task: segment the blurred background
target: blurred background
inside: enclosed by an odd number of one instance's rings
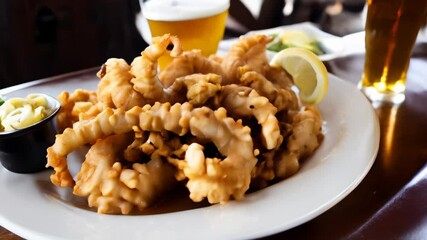
[[[1,0],[0,8],[0,89],[21,83],[88,68],[101,66],[108,58],[113,57],[123,58],[130,63],[148,45],[144,39],[144,19],[140,10],[140,5],[144,0],[42,0]],[[365,0],[231,0],[225,38],[236,37],[249,31],[308,21],[316,24],[324,31],[340,36],[359,31],[364,30]]]

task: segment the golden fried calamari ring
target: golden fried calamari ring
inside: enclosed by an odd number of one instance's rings
[[[252,175],[251,184],[251,189],[256,190],[258,190],[268,186],[269,185],[269,181],[274,180],[276,176],[275,173],[275,161],[274,156],[282,149],[276,149],[278,150],[273,150],[267,151],[258,155],[257,156],[258,161],[256,166],[253,169],[251,175]]]
[[[217,106],[222,106],[228,111],[229,115],[235,118],[248,117],[254,116],[262,127],[262,134],[261,134],[263,145],[268,149],[273,149],[279,147],[283,139],[280,133],[279,123],[275,115],[278,109],[270,103],[267,98],[261,96],[253,89],[248,87],[231,84],[222,87],[221,92],[215,96],[215,102]]]
[[[312,154],[319,146],[323,138],[322,129],[322,118],[320,113],[315,106],[307,106],[302,109],[294,116],[292,126],[292,132],[287,142],[287,146],[277,158],[275,165],[275,169],[276,177],[281,178],[285,178],[295,173],[299,168],[299,161]]]
[[[270,180],[278,180],[286,178],[294,174],[299,170],[301,160],[312,154],[319,146],[323,138],[323,135],[321,129],[322,120],[319,111],[313,106],[309,106],[296,113],[292,120],[290,127],[290,135],[285,140],[282,146],[277,150],[265,152],[258,156],[258,161],[257,166],[253,169],[251,187],[258,189],[265,187],[271,184]]]
[[[187,101],[192,104],[196,106],[204,104],[207,100],[216,95],[221,88],[221,76],[216,74],[208,73],[210,74],[193,74],[178,78],[176,80],[165,92],[164,96],[168,98],[170,102],[178,102],[183,100],[178,98],[186,97],[185,101]],[[186,92],[182,91],[186,89]]]
[[[241,36],[237,42],[232,46],[227,54],[221,62],[221,66],[223,70],[223,85],[234,84],[232,83],[238,84],[240,81],[240,73],[239,68],[243,66],[248,66],[253,70],[258,72],[264,74],[269,67],[269,61],[265,53],[267,43],[271,42],[274,38],[263,35],[251,34],[253,35],[249,35]]]
[[[160,73],[159,78],[163,85],[167,87],[171,86],[177,78],[182,77],[196,73],[206,74],[211,73],[222,75],[222,70],[221,66],[218,62],[214,61],[209,58],[202,55],[201,50],[193,50],[189,51],[185,51],[180,55],[174,58],[172,62],[163,70]]]
[[[158,59],[167,52],[169,45],[172,44],[173,48],[170,53],[171,57],[175,57],[182,53],[182,49],[181,44],[178,38],[169,34],[167,34],[160,37],[156,37],[152,39],[152,45],[149,46],[142,52],[140,57],[136,57],[131,64],[130,73],[134,76],[131,81],[135,90],[142,94],[149,104],[152,104],[157,101],[162,97],[164,87],[158,77]]]
[[[99,102],[101,102],[104,110],[106,107],[113,108],[123,108],[127,110],[135,106],[142,106],[147,103],[146,99],[142,95],[142,94],[134,90],[131,81],[133,75],[129,73],[131,68],[125,60],[116,58],[109,58],[106,62],[101,68],[97,75],[100,79],[97,90],[97,94]]]
[[[255,71],[251,71],[246,67],[242,67],[240,70],[242,75],[241,78],[241,83],[254,89],[261,95],[268,98],[271,103],[276,107],[277,107],[278,111],[285,110],[295,110],[299,108],[298,99],[296,93],[289,87],[281,87],[277,86],[268,79],[261,74]]]
[[[293,81],[292,76],[281,67],[274,67],[270,65],[269,65],[266,70],[265,75],[264,73],[265,78],[275,85],[281,88],[290,88],[294,85]]]
[[[126,168],[117,160],[121,158],[122,152],[133,139],[133,133],[112,135],[104,139],[100,139],[90,148],[82,165],[82,169],[77,176],[76,184],[74,187],[73,193],[79,196],[88,196],[89,207],[97,207],[98,213],[106,213],[113,214],[117,213],[126,214],[130,213],[134,206],[139,210],[143,210],[164,193],[172,188],[176,182],[174,175],[175,170],[173,166],[168,163],[163,162],[160,158],[153,158],[147,163],[142,164],[134,163],[131,168]]]
[[[57,97],[61,104],[61,108],[56,117],[57,121],[58,129],[61,133],[66,127],[71,127],[73,123],[78,121],[82,119],[86,119],[91,118],[97,115],[101,111],[97,104],[98,100],[95,92],[81,89],[77,89],[72,93],[64,91],[60,93]]]
[[[193,201],[200,202],[206,197],[210,203],[225,203],[232,197],[238,200],[243,198],[245,192],[248,190],[251,178],[251,172],[257,161],[254,155],[253,144],[250,134],[250,128],[242,125],[241,121],[235,121],[231,118],[226,116],[226,110],[223,108],[213,111],[207,107],[203,107],[192,110],[193,117],[190,120],[190,126],[191,134],[201,139],[207,139],[213,142],[219,151],[226,158],[222,159],[216,157],[212,158],[206,157],[203,152],[203,146],[197,143],[190,144],[186,152],[184,160],[169,158],[169,161],[180,169],[184,176],[188,178],[187,187],[190,192],[190,197]]]

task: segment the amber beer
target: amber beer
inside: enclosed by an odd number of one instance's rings
[[[364,72],[359,86],[372,101],[386,101],[396,103],[403,102],[406,85],[406,78],[410,56],[420,28],[427,16],[427,0],[368,0],[368,10],[365,29],[365,34],[366,54]]]
[[[152,36],[160,36],[166,33],[170,33],[178,36],[181,41],[184,50],[200,49],[203,55],[207,56],[216,53],[219,43],[223,37],[228,13],[229,4],[229,0],[152,0],[145,3],[143,7],[143,15],[147,20]],[[162,57],[159,62],[161,70],[171,59],[166,57]]]

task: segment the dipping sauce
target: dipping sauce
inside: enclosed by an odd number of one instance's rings
[[[38,93],[28,95],[24,98],[19,97],[9,98],[0,106],[0,124],[1,128],[0,135],[0,161],[2,166],[12,172],[17,173],[32,173],[45,170],[47,161],[46,154],[46,149],[54,143],[57,132],[56,127],[55,117],[61,107],[60,102],[55,98],[45,94]]]
[[[24,128],[34,124],[40,121],[49,115],[48,103],[46,98],[42,95],[38,94],[30,94],[25,98],[17,98],[17,97],[6,100],[0,107],[0,131],[12,131]]]

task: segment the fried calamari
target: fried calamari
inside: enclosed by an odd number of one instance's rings
[[[88,204],[100,213],[115,214],[128,214],[135,209],[143,210],[176,186],[185,185],[189,192],[189,198],[196,203],[206,199],[210,204],[225,203],[232,199],[241,200],[249,189],[260,189],[298,172],[301,160],[313,154],[323,140],[321,115],[315,106],[303,106],[292,89],[293,81],[283,69],[270,66],[264,50],[272,38],[262,35],[242,36],[224,57],[213,55],[209,57],[203,56],[199,50],[183,51],[178,37],[167,34],[153,39],[152,43],[129,66],[124,59],[110,58],[101,68],[97,75],[100,79],[97,90],[91,91],[78,89],[73,93],[63,92],[58,96],[63,106],[57,120],[63,133],[57,135],[54,144],[47,149],[48,166],[54,169],[51,180],[55,185],[63,187],[74,187],[74,194],[88,198]],[[90,147],[78,175],[73,177],[68,168],[67,155],[85,145]],[[175,59],[162,72],[158,72],[158,60],[163,54],[168,54]]]

